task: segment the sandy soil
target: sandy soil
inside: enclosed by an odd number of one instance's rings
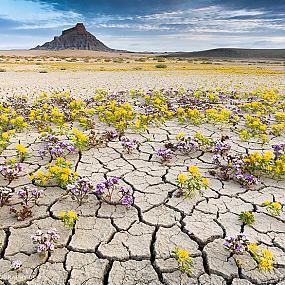
[[[21,94],[30,95],[35,92],[59,90],[71,90],[73,94],[84,97],[94,95],[96,88],[103,88],[113,92],[130,90],[131,89],[141,89],[145,90],[154,89],[167,88],[171,87],[176,88],[180,86],[187,88],[194,88],[203,84],[207,88],[213,84],[217,84],[220,86],[230,86],[227,88],[236,88],[233,86],[238,85],[244,89],[255,89],[258,85],[275,86],[280,86],[284,85],[284,79],[279,75],[270,75],[264,76],[235,74],[237,75],[212,74],[200,72],[182,71],[111,71],[89,72],[81,71],[77,72],[65,71],[59,71],[55,72],[43,73],[27,72],[4,72],[0,73],[0,94],[3,99],[6,95]]]
[[[17,57],[41,57],[45,56],[52,57],[111,57],[109,58],[118,57],[135,57],[148,56],[159,55],[163,53],[141,53],[119,52],[100,52],[96,51],[80,50],[69,50],[55,51],[33,50],[0,50],[0,56]]]

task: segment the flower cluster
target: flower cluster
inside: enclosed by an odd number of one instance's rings
[[[231,119],[232,111],[229,110],[224,108],[216,108],[218,109],[212,108],[208,108],[210,109],[206,109],[205,112],[206,121],[209,122],[222,123],[226,123],[230,122]]]
[[[72,130],[72,134],[70,136],[71,139],[74,144],[75,147],[80,151],[84,150],[85,149],[89,146],[89,140],[88,136],[84,134],[84,133],[80,131],[76,128],[75,128],[73,129]]]
[[[229,250],[232,255],[238,255],[247,253],[248,254],[256,261],[259,269],[264,270],[269,270],[273,268],[273,256],[272,252],[268,249],[262,249],[255,243],[251,243],[244,234],[239,234],[235,237],[229,237],[225,239],[224,246]]]
[[[157,155],[162,158],[163,161],[165,162],[171,160],[172,158],[173,151],[171,149],[167,148],[165,149],[160,149],[157,151]]]
[[[119,135],[120,135],[118,131],[114,130],[110,130],[112,131],[107,131],[104,133],[104,137],[105,136],[107,141],[111,141],[119,137]]]
[[[133,198],[133,191],[131,188],[127,187],[118,187],[120,180],[118,177],[112,177],[110,178],[97,184],[95,190],[95,194],[101,199],[108,202],[113,202],[113,196],[116,195],[121,204],[126,206],[129,207],[133,204],[134,199]]]
[[[218,153],[221,155],[223,155],[227,153],[231,148],[231,146],[223,141],[229,138],[226,136],[221,136],[223,137],[219,140],[213,140],[212,138],[204,136],[204,135],[198,132],[194,135],[193,141],[197,143],[198,147],[199,150],[216,153]]]
[[[170,156],[176,151],[179,151],[185,154],[192,152],[201,151],[206,152],[210,152],[222,155],[228,153],[232,146],[224,142],[228,137],[224,135],[220,140],[216,140],[216,141],[209,137],[207,137],[202,134],[198,132],[192,137],[187,136],[183,133],[179,133],[176,137],[177,142],[176,144],[169,142],[165,144],[166,149],[162,149],[158,150],[157,154],[163,158],[163,160],[169,160],[173,157]]]
[[[274,150],[274,154],[276,158],[279,158],[285,155],[285,143],[280,143],[282,144],[277,144],[272,146],[273,150]]]
[[[237,156],[227,155],[222,157],[221,155],[214,155],[213,158],[213,162],[216,166],[217,171],[211,170],[210,172],[211,174],[220,176],[223,180],[227,180],[232,179],[236,181],[244,187],[248,188],[258,184],[259,183],[259,179],[253,175],[247,172],[247,170],[245,167],[245,162],[242,156]]]
[[[43,256],[46,256],[47,253],[55,250],[55,243],[59,242],[60,236],[55,228],[48,230],[45,234],[43,231],[39,230],[33,235],[32,234],[31,238],[34,244],[37,244],[36,248],[37,252],[38,253]]]
[[[21,162],[23,162],[27,157],[27,151],[25,147],[23,146],[25,145],[19,144],[16,147],[17,155]]]
[[[20,201],[20,205],[14,205],[10,206],[10,213],[14,213],[18,220],[24,220],[29,217],[32,216],[32,208],[36,205],[38,200],[43,194],[43,190],[39,190],[36,188],[31,189],[30,187],[26,186],[25,186],[16,192],[17,196]]]
[[[249,139],[254,137],[262,140],[263,144],[264,143],[268,141],[267,135],[267,131],[268,127],[265,121],[260,115],[261,114],[257,114],[257,116],[252,116],[248,114],[245,114],[245,127],[248,129],[243,129],[248,132]],[[243,139],[242,135],[244,134],[241,131],[241,138]]]
[[[48,171],[47,173],[42,172],[44,171],[39,171],[30,176],[30,178],[36,185],[45,186],[52,183],[53,181],[57,185],[65,189],[67,185],[71,183],[78,177],[78,173],[73,171],[72,172],[71,166],[72,168],[72,162],[68,161],[61,157],[56,158],[55,163],[51,163],[46,166],[46,167]]]
[[[15,134],[15,130],[10,130],[6,132],[1,129],[1,122],[0,124],[0,154],[1,154],[3,150],[7,147],[11,136]],[[1,119],[1,114],[0,117]]]
[[[47,151],[52,157],[66,157],[69,153],[73,153],[77,150],[76,149],[73,144],[73,143],[62,141],[58,138],[60,137],[50,134],[45,134],[42,138],[43,141],[47,142],[47,144],[45,147],[45,149],[40,151],[40,152],[41,155],[45,155]]]
[[[244,160],[245,163],[244,168],[249,172],[254,175],[259,176],[257,175],[265,174],[270,176],[275,175],[281,176],[285,175],[285,155],[277,155],[272,152],[268,151],[267,151],[263,153],[256,151],[251,154],[245,157]]]
[[[97,107],[99,119],[103,122],[104,122],[112,126],[121,132],[124,132],[127,127],[133,125],[133,121],[135,117],[135,113],[132,106],[128,103],[119,104],[116,100],[111,100],[113,101],[108,102],[105,104]]]
[[[189,167],[189,170],[188,175],[186,175],[182,173],[177,176],[177,185],[179,189],[178,195],[181,196],[188,197],[196,193],[197,192],[201,195],[203,195],[203,190],[207,189],[208,185],[209,182],[207,178],[203,177],[198,167],[193,165]]]
[[[93,186],[90,181],[84,178],[79,177],[78,176],[74,182],[75,183],[69,184],[66,187],[68,192],[71,195],[72,199],[77,201],[79,205],[82,205],[85,199],[86,200],[88,198],[88,194],[92,192],[93,188]]]
[[[273,256],[272,252],[268,249],[261,249],[258,245],[254,243],[250,243],[248,246],[248,250],[251,254],[256,262],[257,262],[259,269],[264,270],[264,271],[271,270],[273,267]]]
[[[193,261],[191,257],[190,256],[188,251],[184,249],[176,247],[173,251],[174,256],[175,258],[178,263],[179,270],[184,273],[185,273],[189,276],[193,275],[191,269]]]
[[[192,139],[191,137],[187,136],[186,137],[184,133],[180,133],[176,136],[176,140],[179,142],[177,144],[172,146],[172,149],[176,149],[182,152],[186,153],[190,152],[194,152],[198,150],[199,150],[199,146],[198,142]]]
[[[248,225],[252,225],[255,221],[254,214],[251,212],[245,211],[247,212],[241,212],[241,214],[239,216],[240,221],[244,224]]]
[[[19,173],[23,169],[21,164],[17,162],[17,160],[13,158],[11,159],[6,159],[5,161],[1,162],[0,163],[0,172],[4,177],[6,179],[10,182],[17,178]]]
[[[133,191],[130,187],[126,187],[122,186],[123,187],[120,187],[119,191],[121,194],[121,200],[120,200],[122,205],[129,207],[133,205],[134,200],[133,195]]]
[[[122,136],[120,140],[122,147],[123,145],[124,151],[125,149],[127,153],[131,153],[132,151],[138,147],[139,143],[136,139],[130,139],[130,138],[126,136]]]
[[[239,234],[235,237],[228,237],[225,239],[224,246],[233,254],[240,254],[244,253],[247,249],[247,248],[250,243],[246,236],[243,234]]]
[[[282,206],[280,202],[277,201],[273,202],[268,201],[270,200],[265,200],[267,201],[264,201],[263,205],[266,206],[267,211],[273,216],[278,216],[280,215],[282,210]]]
[[[63,221],[64,225],[71,229],[74,228],[75,223],[78,219],[78,216],[76,212],[72,211],[61,211],[59,214],[59,218]]]

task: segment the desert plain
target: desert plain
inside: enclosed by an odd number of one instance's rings
[[[2,167],[0,174],[1,207],[0,212],[0,285],[9,284],[132,285],[136,284],[165,285],[218,285],[285,284],[285,191],[285,77],[284,62],[276,60],[189,59],[167,58],[160,54],[139,54],[82,52],[4,51],[0,53],[0,102],[1,165],[15,167],[7,160],[15,158],[22,168],[11,180]],[[132,199],[127,206],[118,192],[112,201],[106,193],[98,193],[99,185],[113,177],[119,178],[118,186],[127,188]],[[55,247],[42,253],[30,237],[39,231],[45,232],[56,229],[60,237],[55,243]],[[31,207],[32,214],[24,218],[19,214],[23,201],[22,189],[42,190],[40,198]],[[88,180],[94,189],[85,193],[87,198],[80,204],[70,185],[76,185],[76,177]],[[207,178],[207,186],[202,193],[178,181],[179,173],[194,179]],[[241,245],[243,250],[228,248],[226,242],[229,237],[235,238],[244,234],[245,242],[258,247],[255,251]],[[71,165],[57,166],[68,171],[67,181],[50,170],[56,165],[59,157]],[[67,227],[61,219],[62,211],[72,211],[78,215],[72,227]],[[59,141],[72,144],[76,150],[58,154],[51,151]],[[179,263],[174,249],[183,250],[191,266],[187,272]],[[243,212],[251,213],[255,220],[248,224],[240,218]],[[4,202],[4,189],[12,195]],[[272,202],[279,209],[278,214],[272,211]],[[191,172],[191,166],[198,167],[199,173]],[[19,269],[15,269],[15,260],[22,264]],[[123,144],[127,136],[130,144]],[[22,145],[26,151],[21,151],[18,145]],[[268,268],[264,268],[263,261],[268,263]],[[13,205],[17,212],[10,211]]]

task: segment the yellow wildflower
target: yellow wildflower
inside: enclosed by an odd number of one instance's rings
[[[185,259],[189,258],[189,252],[187,250],[183,249],[179,249],[181,248],[177,249],[177,254],[178,258]]]
[[[263,204],[266,206],[270,205],[271,202],[269,200],[265,200]]]
[[[248,249],[253,252],[256,252],[259,248],[259,246],[255,243],[251,243],[248,245]]]
[[[263,156],[265,161],[270,161],[273,157],[273,153],[269,151],[267,151],[263,154],[265,155]]]
[[[189,172],[192,174],[196,176],[200,176],[201,175],[198,167],[194,165],[193,165],[189,167]]]
[[[183,184],[187,179],[186,175],[182,173],[178,175],[177,180],[181,183]]]
[[[268,249],[263,249],[262,252],[262,254],[264,258],[269,260],[273,260],[273,256],[272,252]]]
[[[27,151],[25,147],[23,146],[25,145],[19,144],[16,146],[16,150],[20,153],[23,154],[27,153]]]
[[[273,262],[270,260],[266,259],[263,259],[259,262],[258,267],[262,270],[266,270],[264,271],[271,270],[273,267]]]
[[[6,140],[9,138],[9,134],[7,132],[3,132],[5,133],[2,133],[2,138]]]
[[[201,179],[201,181],[204,185],[208,185],[209,183],[209,179],[204,177]]]
[[[68,217],[71,219],[77,219],[77,213],[76,213],[73,211],[69,211],[68,213]]]
[[[135,126],[138,130],[139,129],[141,125],[141,121],[140,120],[136,120],[135,122]]]
[[[281,210],[281,206],[282,207],[280,203],[278,202],[272,202],[271,205],[272,207],[278,210]]]

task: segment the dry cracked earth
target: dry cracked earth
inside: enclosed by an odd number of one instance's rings
[[[285,285],[285,234],[284,211],[280,217],[273,217],[268,214],[262,204],[266,199],[278,201],[285,205],[285,182],[262,178],[262,182],[255,190],[248,190],[231,181],[222,181],[210,175],[209,170],[213,168],[212,154],[200,152],[185,156],[176,154],[169,163],[162,163],[155,153],[168,141],[174,141],[176,134],[183,132],[190,136],[199,131],[214,138],[219,138],[223,135],[228,135],[232,153],[246,153],[253,150],[263,150],[261,145],[241,142],[238,136],[225,129],[221,130],[211,125],[202,125],[204,127],[182,126],[173,120],[158,128],[150,128],[145,134],[127,133],[130,138],[136,138],[141,144],[132,154],[125,153],[119,141],[109,142],[106,147],[92,148],[81,155],[68,155],[69,159],[81,176],[87,177],[95,184],[111,176],[120,176],[123,182],[134,190],[134,205],[127,210],[125,206],[107,204],[98,200],[95,195],[89,195],[88,201],[81,206],[69,198],[62,198],[63,190],[57,187],[46,187],[44,197],[39,200],[39,206],[33,209],[33,217],[19,222],[10,214],[8,206],[0,208],[0,285],[25,284],[68,285],[131,285],[142,284],[157,285],[161,284],[170,285],[237,285],[266,284]],[[151,88],[169,85],[170,76],[163,78],[149,73],[148,78],[142,81],[143,72],[136,78],[118,73],[108,81],[97,74],[91,77],[87,74],[81,76],[76,73],[69,75],[49,75],[49,80],[41,75],[35,74],[31,76],[6,72],[1,79],[2,86],[0,93],[2,97],[12,93],[25,93],[33,88],[44,89],[47,83],[54,88],[55,83],[62,87],[63,82],[68,82],[66,89],[72,84],[77,94],[84,96],[93,92],[95,87],[105,82],[106,88],[117,89],[139,82],[149,82]],[[274,255],[274,269],[270,271],[260,271],[253,260],[244,256],[242,269],[238,267],[223,245],[225,236],[235,235],[243,231],[250,240],[270,249]],[[30,155],[24,164],[24,170],[20,177],[9,184],[0,176],[0,186],[8,186],[16,190],[22,186],[31,184],[29,175],[42,168],[49,162],[49,158],[42,159],[38,152],[43,147],[38,133],[23,133],[12,139],[8,149],[2,153],[1,158],[15,156],[15,146],[20,142],[25,145]],[[203,175],[209,178],[209,186],[204,195],[185,198],[175,196],[177,174],[187,171],[187,167],[195,164],[199,167]],[[43,259],[37,254],[30,237],[39,229],[46,230],[56,227],[62,237],[56,248],[47,258]],[[187,249],[193,258],[192,277],[180,272],[172,252],[175,247]],[[58,217],[61,210],[74,210],[80,216],[73,230],[67,229]],[[243,211],[253,211],[256,222],[251,226],[243,226],[239,220],[239,214]],[[11,263],[16,260],[21,260],[23,264],[21,273],[11,272]],[[198,78],[179,77],[174,74],[177,85],[187,82],[194,82]],[[270,151],[272,144],[284,142],[284,136],[267,144]],[[178,83],[176,78],[182,78]]]
[[[17,221],[9,212],[8,206],[0,208],[0,285],[23,284],[94,285],[98,284],[123,285],[147,284],[184,285],[194,284],[205,285],[216,285],[285,284],[285,234],[284,213],[278,217],[271,217],[262,206],[264,200],[274,198],[284,204],[285,182],[264,179],[262,184],[253,191],[242,188],[234,182],[222,181],[209,175],[209,170],[213,167],[211,154],[200,152],[185,156],[177,154],[169,163],[162,163],[155,153],[168,140],[175,140],[176,133],[183,132],[190,135],[198,131],[199,127],[184,127],[172,121],[159,128],[152,128],[142,134],[128,133],[129,137],[137,139],[140,143],[139,148],[129,155],[124,151],[119,141],[109,142],[106,147],[94,148],[83,152],[82,156],[69,154],[69,160],[73,161],[76,169],[83,177],[87,177],[95,184],[110,176],[118,176],[134,190],[134,205],[128,209],[124,206],[107,204],[98,200],[95,195],[90,195],[88,201],[81,206],[69,198],[62,198],[62,189],[55,187],[47,187],[44,196],[39,202],[39,207],[33,210],[34,216],[24,221]],[[274,255],[274,269],[268,272],[259,270],[253,260],[244,257],[242,269],[238,268],[235,262],[223,245],[225,236],[234,235],[243,231],[251,241],[255,241],[271,249]],[[19,134],[2,156],[12,156],[16,145],[19,141],[25,145],[31,155],[24,164],[24,172],[22,176],[10,183],[9,187],[17,189],[21,186],[31,184],[28,175],[46,164],[49,158],[43,159],[37,154],[42,145],[37,134]],[[197,164],[203,174],[210,179],[209,188],[203,197],[198,195],[188,198],[177,197],[175,181],[178,173],[187,171],[187,166]],[[47,230],[56,227],[62,237],[55,250],[45,259],[40,258],[30,237],[38,229]],[[192,276],[189,277],[179,271],[172,251],[176,246],[187,249],[193,259]],[[68,230],[58,218],[59,211],[72,209],[80,215],[73,230]],[[244,153],[249,149],[263,149],[260,145],[241,142],[236,135],[230,134],[230,142],[233,152]],[[251,226],[242,226],[239,217],[240,211],[254,211],[256,222]],[[221,131],[210,125],[204,125],[202,134],[217,138],[224,134],[229,134],[226,129]],[[15,260],[22,260],[23,270],[19,273],[10,270],[11,264]],[[0,186],[7,186],[7,182],[0,177]]]

